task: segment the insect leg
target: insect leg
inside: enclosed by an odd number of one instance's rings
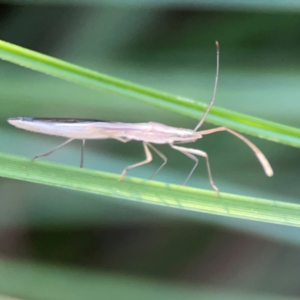
[[[130,139],[115,137],[112,138],[121,142],[126,143],[126,142],[130,141]]]
[[[83,168],[84,162],[84,153],[85,139],[82,140],[81,156],[80,164],[80,168]]]
[[[163,162],[161,166],[149,177],[149,180],[151,180],[163,167],[167,162],[167,157],[161,152],[152,145],[150,144],[147,145],[154,151],[162,158]]]
[[[127,171],[136,167],[138,167],[142,165],[146,164],[152,161],[152,155],[148,147],[149,144],[145,142],[143,142],[143,144],[146,156],[146,159],[140,162],[126,167],[123,171],[120,178],[119,179],[120,182],[124,177],[126,175]]]
[[[31,160],[32,161],[33,161],[38,158],[43,157],[49,156],[49,155],[53,153],[57,150],[58,150],[63,147],[69,143],[74,140],[74,138],[70,138],[72,139],[69,139],[63,143],[49,151],[45,153],[34,156]]]
[[[194,171],[196,167],[198,164],[198,158],[193,155],[203,156],[206,160],[207,169],[208,173],[209,179],[210,184],[217,194],[217,198],[219,195],[219,191],[217,187],[215,185],[213,181],[210,167],[209,160],[207,153],[203,151],[197,149],[181,147],[170,144],[170,146],[174,149],[179,151],[187,156],[196,162],[193,168],[185,181],[183,185],[185,185]]]

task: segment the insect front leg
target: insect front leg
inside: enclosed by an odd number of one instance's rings
[[[146,159],[141,162],[128,166],[124,169],[122,173],[120,179],[119,177],[119,181],[122,181],[128,170],[132,169],[151,162],[153,158],[152,159],[152,155],[148,147],[150,144],[143,142],[143,144],[146,156]]]
[[[184,185],[185,185],[191,176],[198,164],[198,158],[194,155],[200,156],[205,158],[206,162],[209,179],[210,184],[217,194],[217,198],[219,195],[219,191],[215,184],[214,183],[212,177],[211,170],[207,153],[203,151],[197,149],[181,147],[170,144],[171,147],[176,150],[184,154],[188,157],[195,161],[195,164],[187,178],[183,184]]]

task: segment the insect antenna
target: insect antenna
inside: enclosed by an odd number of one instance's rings
[[[219,45],[218,41],[215,42],[216,46],[216,74],[214,87],[212,99],[207,108],[203,116],[198,124],[195,128],[194,130],[195,132],[201,127],[205,120],[212,106],[213,106],[216,95],[217,86],[218,82],[219,72]]]

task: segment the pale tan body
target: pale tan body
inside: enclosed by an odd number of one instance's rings
[[[108,122],[97,120],[83,120],[61,119],[25,118],[19,117],[8,119],[8,122],[16,127],[29,131],[45,134],[65,137],[71,139],[98,139],[118,139],[143,141],[149,143],[162,144],[178,142],[183,142],[194,141],[202,137],[200,133],[190,129],[177,128],[154,122],[144,123],[134,123]]]
[[[206,152],[196,149],[177,146],[174,143],[186,143],[193,142],[201,138],[205,135],[221,131],[227,131],[245,142],[252,150],[260,162],[267,176],[273,176],[273,171],[268,161],[262,152],[251,142],[243,136],[232,130],[224,127],[220,127],[201,131],[197,131],[201,126],[214,102],[218,80],[219,66],[219,46],[216,41],[217,51],[217,71],[213,95],[212,99],[202,118],[194,130],[182,128],[173,127],[158,123],[151,122],[147,123],[132,123],[108,122],[97,120],[63,119],[27,118],[20,117],[8,119],[8,122],[16,127],[26,130],[45,134],[61,136],[69,139],[64,143],[45,153],[35,156],[33,160],[40,157],[47,156],[74,140],[78,139],[82,140],[82,147],[80,167],[83,167],[83,151],[86,139],[107,139],[109,138],[118,140],[122,142],[127,142],[131,140],[143,141],[146,159],[138,163],[129,166],[124,169],[121,175],[120,180],[125,176],[128,170],[148,163],[152,161],[152,155],[149,148],[156,152],[162,159],[163,163],[159,168],[149,179],[153,178],[157,172],[167,163],[167,158],[157,149],[151,144],[168,144],[174,149],[179,151],[188,157],[194,160],[195,164],[184,183],[186,184],[198,164],[198,156],[204,157],[206,161],[210,184],[219,196],[218,190],[213,181],[208,156]]]
[[[11,118],[7,121],[16,127],[26,130],[39,133],[60,136],[68,138],[66,142],[43,154],[34,157],[33,159],[49,155],[74,140],[78,139],[83,141],[83,148],[86,139],[107,139],[109,138],[118,140],[122,142],[127,142],[131,140],[143,141],[146,158],[144,161],[127,167],[122,171],[121,179],[124,177],[128,170],[142,165],[152,161],[152,156],[149,147],[157,153],[164,161],[160,168],[149,178],[153,178],[156,174],[167,162],[167,158],[150,143],[159,144],[168,144],[174,149],[179,151],[195,161],[195,164],[184,184],[188,181],[198,163],[198,159],[195,155],[204,157],[206,160],[210,183],[214,189],[218,194],[218,190],[212,179],[208,156],[205,152],[197,149],[181,147],[174,145],[174,143],[184,143],[193,142],[200,138],[204,135],[220,131],[228,131],[244,141],[254,152],[261,163],[267,175],[272,177],[273,173],[272,168],[263,154],[256,146],[243,136],[232,130],[224,127],[220,127],[208,130],[200,131],[196,131],[188,129],[171,127],[163,124],[151,122],[147,123],[136,123],[106,122],[94,120],[49,119],[44,119],[24,118],[21,117],[17,118]],[[82,154],[80,167],[83,167],[83,149]]]

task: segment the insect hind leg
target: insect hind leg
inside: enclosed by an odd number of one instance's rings
[[[32,161],[33,161],[41,157],[45,157],[48,156],[58,150],[62,148],[66,145],[70,143],[70,142],[74,140],[72,137],[71,139],[69,139],[63,143],[59,145],[47,152],[34,156],[31,160]]]
[[[81,153],[80,168],[83,168],[84,162],[84,151],[85,143],[85,139],[83,139],[82,142]]]

